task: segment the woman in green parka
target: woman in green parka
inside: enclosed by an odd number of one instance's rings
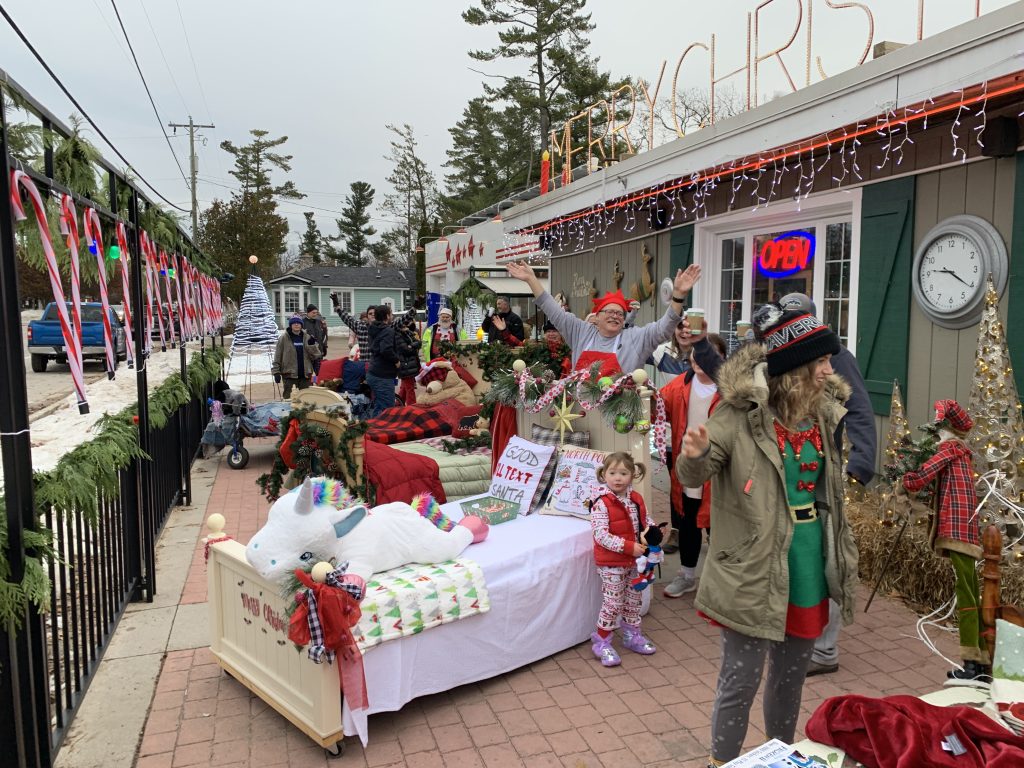
[[[792,742],[799,712],[802,688],[815,640],[827,624],[829,596],[841,606],[844,623],[852,622],[857,574],[857,551],[843,512],[843,477],[840,452],[832,441],[850,391],[848,385],[832,372],[830,359],[840,348],[839,338],[813,315],[768,304],[754,315],[764,344],[743,346],[720,368],[718,389],[723,400],[705,426],[687,432],[675,471],[688,488],[712,479],[710,545],[695,604],[702,616],[721,628],[722,661],[712,719],[712,765],[720,765],[739,756],[747,730],[749,711],[759,687],[766,657],[769,669],[763,703],[766,737]]]

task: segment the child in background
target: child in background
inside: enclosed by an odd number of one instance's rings
[[[396,330],[395,342],[398,359],[398,374],[400,385],[398,394],[406,405],[416,404],[416,377],[419,373],[421,368],[420,353],[420,340],[415,328],[415,320],[409,319],[403,319]]]
[[[641,592],[630,588],[630,583],[637,575],[635,559],[645,553],[645,547],[639,543],[640,535],[651,523],[642,496],[632,489],[632,483],[644,477],[646,470],[643,464],[636,463],[628,452],[615,452],[608,455],[597,472],[597,477],[604,485],[602,492],[593,502],[591,509],[591,521],[595,543],[594,556],[602,582],[602,603],[595,632],[591,635],[593,652],[605,667],[618,666],[622,661],[612,646],[612,633],[621,618],[625,648],[647,656],[655,652],[655,647],[640,631]]]

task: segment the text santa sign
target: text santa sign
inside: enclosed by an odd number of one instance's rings
[[[544,469],[551,458],[554,448],[550,446],[543,446],[515,436],[510,439],[496,465],[488,494],[503,500],[519,504],[521,509],[529,510],[539,485]]]

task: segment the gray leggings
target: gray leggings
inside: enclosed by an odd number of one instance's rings
[[[748,729],[749,713],[761,681],[765,658],[768,657],[768,673],[763,705],[766,735],[768,739],[777,738],[787,743],[793,742],[801,702],[802,688],[815,641],[787,635],[784,641],[777,642],[751,637],[723,627],[721,631],[722,661],[712,716],[712,756],[716,761],[727,762],[739,756]]]

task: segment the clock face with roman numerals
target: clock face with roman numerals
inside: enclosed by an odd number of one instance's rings
[[[934,240],[925,251],[919,265],[918,281],[924,298],[936,311],[944,313],[960,310],[969,304],[984,287],[984,274],[981,248],[973,239],[959,232],[951,232]]]
[[[1000,295],[1005,287],[1007,272],[1007,252],[1001,236],[991,224],[979,217],[962,215],[944,220],[927,232],[919,244],[912,269],[913,293],[920,308],[935,324],[952,329],[965,328],[977,322],[983,307],[987,276],[991,274],[997,291]]]

